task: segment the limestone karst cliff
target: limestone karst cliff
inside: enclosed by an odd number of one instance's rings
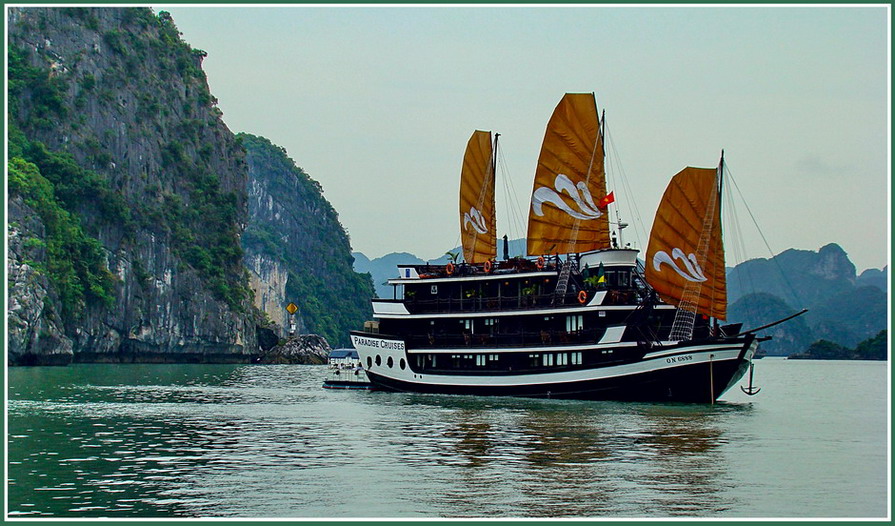
[[[184,43],[170,16],[143,8],[51,8],[26,6],[8,9],[10,138],[10,186],[8,235],[9,309],[8,359],[10,363],[64,363],[68,361],[249,361],[257,352],[256,321],[238,237],[249,220],[246,198],[247,172],[243,149],[222,120],[200,66],[205,53]]]
[[[322,335],[334,346],[349,346],[348,330],[362,328],[363,322],[372,316],[370,300],[374,293],[370,274],[354,272],[349,238],[339,221],[338,214],[324,197],[322,187],[290,159],[285,150],[262,137],[242,133],[238,136],[246,150],[250,176],[248,191],[250,221],[242,239],[246,262],[256,286],[256,301],[279,327],[286,327],[287,317],[284,307],[292,301],[301,309],[296,313],[298,330]]]
[[[19,7],[9,9],[9,221],[7,226],[9,302],[8,364],[63,364],[73,362],[253,362],[285,335],[287,302],[300,305],[298,331],[318,334],[334,344],[346,344],[348,329],[358,328],[369,317],[372,286],[368,275],[354,273],[348,237],[320,186],[266,139],[246,134],[237,137],[226,127],[201,67],[205,52],[185,44],[170,15],[145,8],[73,8]]]

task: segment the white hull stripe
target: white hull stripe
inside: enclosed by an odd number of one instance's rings
[[[465,347],[443,348],[428,348],[406,349],[401,338],[390,338],[377,336],[369,339],[401,342],[401,346],[409,355],[424,354],[499,354],[549,352],[569,352],[582,351],[591,349],[598,350],[636,347],[638,342],[620,342],[603,344],[595,343],[572,345],[564,345],[528,347],[500,348],[473,348]],[[672,347],[678,342],[664,341],[659,343],[664,349],[645,354],[643,360],[684,353],[708,350],[732,350],[741,348],[742,342],[724,346],[713,344],[698,345],[683,347]],[[355,340],[355,347],[359,350],[365,350],[372,353],[381,350],[367,346]]]
[[[420,385],[510,387],[577,382],[615,378],[689,366],[696,364],[712,362],[736,361],[740,356],[741,346],[734,348],[727,347],[719,348],[703,347],[699,350],[686,351],[682,349],[677,355],[647,359],[633,363],[590,369],[521,375],[457,375],[423,374],[412,373],[409,369],[401,371],[396,368],[390,369],[384,366],[373,366],[371,372],[393,380],[414,383]],[[369,349],[359,350],[361,355],[376,351]]]

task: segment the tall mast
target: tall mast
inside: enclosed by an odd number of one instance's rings
[[[496,186],[496,169],[498,150],[498,140],[500,133],[495,132],[494,135],[491,164],[491,172],[494,179]]]
[[[720,214],[723,199],[721,199],[723,187],[724,155],[724,151],[722,148],[721,153],[721,157],[719,162],[718,175],[718,188],[719,202],[718,209]]]
[[[601,146],[602,152],[604,159],[605,163],[605,134],[604,130],[605,126],[605,109],[604,107],[600,120],[600,126],[599,130],[601,142]]]
[[[492,188],[496,189],[496,178],[497,174],[496,172],[498,149],[498,140],[500,133],[495,132],[492,151],[491,166]],[[495,201],[492,213],[491,226],[494,238],[495,250],[494,248],[495,260],[497,259],[497,227],[496,220],[497,214],[496,203]],[[496,196],[492,193],[492,201]]]

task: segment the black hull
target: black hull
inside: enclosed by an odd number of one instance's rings
[[[737,359],[680,366],[670,369],[660,369],[607,378],[584,380],[574,382],[552,383],[547,382],[531,385],[497,386],[493,385],[448,385],[433,383],[403,381],[367,371],[368,377],[377,388],[390,391],[441,394],[592,400],[682,402],[691,403],[712,403],[742,378],[748,368],[749,360],[745,357],[751,343],[751,338],[743,346]]]

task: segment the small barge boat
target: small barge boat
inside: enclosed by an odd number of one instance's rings
[[[334,349],[329,355],[328,360],[330,371],[328,378],[323,381],[323,388],[332,389],[346,389],[369,390],[374,389],[374,385],[370,382],[362,366],[356,349]]]

